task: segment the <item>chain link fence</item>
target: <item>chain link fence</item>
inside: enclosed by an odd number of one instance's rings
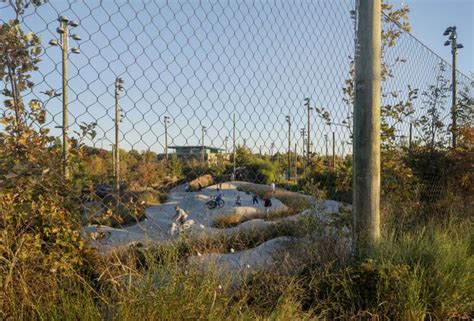
[[[63,123],[62,86],[62,49],[49,40],[59,40],[58,17],[64,16],[79,23],[65,25],[70,31],[69,48],[79,48],[68,56],[68,109],[70,136],[75,137],[86,128],[96,134],[85,136],[83,160],[68,165],[79,186],[110,184],[119,171],[121,182],[127,182],[135,190],[144,190],[155,185],[168,186],[208,173],[221,180],[235,179],[267,184],[276,181],[289,188],[300,189],[299,179],[308,173],[309,161],[319,171],[339,170],[350,158],[352,151],[352,60],[355,50],[355,2],[351,0],[325,1],[145,1],[53,1],[27,9],[21,19],[21,27],[41,36],[43,51],[38,71],[32,74],[33,86],[25,96],[42,101],[47,111],[45,127],[61,141]],[[383,29],[400,34],[394,43],[385,42],[383,58],[386,69],[383,85],[384,144],[401,148],[413,144],[438,144],[442,147],[449,146],[451,66],[386,15]],[[472,96],[470,78],[458,71],[459,90]],[[0,3],[1,23],[15,17],[10,3]],[[116,92],[116,78],[123,78],[123,91]],[[118,144],[120,165],[111,150]],[[348,178],[345,183],[350,189],[350,167],[345,166]],[[350,201],[349,189],[341,200]],[[120,109],[116,114],[116,96]]]

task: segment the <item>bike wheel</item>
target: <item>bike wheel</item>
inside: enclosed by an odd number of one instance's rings
[[[206,204],[206,205],[208,209],[212,209],[216,208],[217,204],[214,200],[210,200],[212,201],[208,201]]]
[[[218,207],[219,205],[219,209],[220,208],[224,207],[225,203],[225,201],[221,199],[219,202]]]

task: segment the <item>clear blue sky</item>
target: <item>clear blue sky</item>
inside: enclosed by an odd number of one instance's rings
[[[446,27],[456,25],[458,33],[458,41],[464,45],[464,48],[459,51],[458,58],[458,69],[470,77],[470,72],[474,72],[474,0],[389,0],[392,5],[399,6],[403,3],[408,5],[410,9],[409,20],[412,27],[411,33],[435,52],[447,61],[451,62],[451,52],[450,48],[443,45],[447,37],[442,35]]]
[[[70,118],[73,131],[82,122],[97,121],[98,136],[92,144],[109,148],[114,136],[114,106],[113,85],[116,75],[125,78],[125,89],[121,103],[126,116],[121,126],[123,148],[149,149],[162,153],[164,142],[163,115],[172,119],[169,129],[170,145],[198,145],[201,139],[201,125],[208,128],[205,144],[224,148],[224,138],[231,135],[233,112],[237,115],[237,143],[245,142],[256,151],[260,148],[268,152],[272,142],[279,151],[286,151],[288,127],[285,118],[289,113],[292,117],[291,138],[302,146],[300,128],[306,125],[306,112],[302,102],[305,97],[311,97],[313,106],[323,107],[330,111],[335,122],[341,123],[351,110],[343,101],[342,87],[349,74],[349,57],[354,55],[354,30],[350,12],[354,6],[354,0],[259,0],[255,1],[219,0],[194,1],[134,0],[79,1],[51,0],[35,12],[29,7],[24,20],[24,28],[40,34],[45,50],[39,70],[32,78],[36,85],[33,94],[44,100],[39,91],[61,87],[61,60],[59,48],[48,46],[49,39],[56,37],[57,17],[63,15],[79,20],[81,25],[74,31],[81,35],[81,54],[70,56]],[[465,46],[459,57],[459,68],[466,73],[474,69],[472,62],[472,0],[427,1],[406,0],[412,8],[411,19],[414,35],[449,62],[450,50],[443,46],[444,38],[442,34],[446,26],[456,23],[459,30],[459,39]],[[394,77],[384,82],[384,93],[398,91],[397,97],[384,97],[383,104],[396,104],[407,95],[407,85],[423,90],[435,82],[439,60],[436,55],[407,34],[394,47],[387,49],[384,60],[392,66]],[[312,113],[312,133],[313,151],[325,152],[325,134],[330,138],[333,130],[338,140],[337,153],[348,152],[349,131],[342,127],[327,125]],[[61,102],[58,98],[47,103],[49,127],[53,127],[61,123]],[[0,20],[11,17],[12,11],[0,3]],[[420,98],[415,104],[417,117],[424,112]],[[456,11],[438,3],[460,3]],[[401,59],[407,59],[405,64],[395,63]],[[400,5],[402,0],[396,0],[395,5]],[[52,134],[60,134],[57,128]]]

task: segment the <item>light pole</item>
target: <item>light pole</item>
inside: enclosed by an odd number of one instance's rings
[[[310,105],[310,98],[305,98],[305,105],[307,109],[307,146],[306,150],[307,158],[307,162],[308,164],[311,156],[311,140],[310,136],[311,130],[311,125],[310,120],[311,110],[313,109]]]
[[[298,162],[297,147],[297,143],[294,144],[295,161],[294,167],[295,173],[294,172],[295,183],[297,183],[298,177],[297,170],[298,172]]]
[[[327,166],[329,166],[328,153],[328,135],[326,134],[324,135],[325,143],[325,162]]]
[[[235,111],[233,114],[233,169],[232,180],[234,181],[236,178],[236,122]]]
[[[227,135],[224,140],[225,146],[225,154],[228,154],[228,141],[229,137]]]
[[[291,117],[292,116],[288,115],[286,117],[287,124],[288,122],[288,179],[290,179],[291,175]]]
[[[116,174],[115,169],[116,171],[115,162],[115,146],[114,144],[110,144],[112,153],[112,160],[113,176],[115,180]]]
[[[272,142],[270,146],[270,156],[272,160],[273,158],[273,151],[275,144]]]
[[[115,189],[117,193],[119,193],[120,187],[120,158],[119,151],[120,139],[119,135],[120,131],[119,127],[121,114],[120,115],[121,109],[119,103],[120,92],[123,91],[123,86],[124,81],[119,77],[117,77],[115,83],[115,147],[114,151],[115,155]]]
[[[302,138],[303,143],[302,152],[302,156],[304,160],[305,158],[305,142],[306,132],[306,128],[304,127],[300,129],[300,133]]]
[[[336,142],[335,137],[335,132],[332,132],[332,163],[333,171],[336,171],[336,161],[335,146]]]
[[[165,157],[166,165],[168,165],[168,130],[169,118],[168,116],[164,116],[163,121],[164,121],[165,137],[165,144],[164,148],[165,152]]]
[[[204,138],[206,131],[206,127],[204,126],[202,126],[202,141],[201,139],[202,147],[202,162],[204,165],[205,161],[205,151]]]
[[[76,34],[69,35],[69,27],[73,28],[78,26],[78,22],[69,20],[66,16],[60,16],[58,19],[60,25],[56,30],[60,37],[59,41],[55,39],[50,40],[49,44],[53,46],[60,46],[62,53],[62,86],[63,106],[62,139],[63,173],[65,179],[70,179],[70,174],[68,166],[69,154],[69,147],[68,134],[69,130],[68,117],[68,68],[69,46],[69,37],[70,37],[77,41],[81,40],[80,36]],[[71,48],[71,52],[78,55],[80,52],[79,48]]]
[[[457,141],[457,117],[456,94],[457,89],[456,74],[456,62],[457,50],[463,48],[463,46],[461,43],[457,43],[457,35],[456,26],[449,26],[442,35],[447,36],[449,35],[449,39],[443,45],[447,46],[451,45],[452,61],[452,106],[451,110],[452,118],[452,123],[451,127],[452,135],[452,147],[456,149]]]

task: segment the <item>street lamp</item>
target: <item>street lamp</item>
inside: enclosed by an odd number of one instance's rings
[[[329,162],[328,157],[328,136],[326,133],[324,136],[325,142],[325,146],[326,162],[327,166]]]
[[[227,135],[224,140],[225,146],[225,152],[227,155],[228,151],[228,141],[229,137]]]
[[[115,188],[118,194],[120,189],[120,166],[119,147],[120,141],[119,132],[119,126],[121,114],[120,115],[121,109],[119,106],[119,102],[120,92],[124,90],[123,86],[124,82],[121,77],[117,77],[115,81],[115,147],[114,151],[115,155]]]
[[[167,164],[168,162],[168,126],[170,117],[168,116],[164,116],[163,119],[164,123],[165,135],[165,147],[164,145],[165,153],[165,159]]]
[[[456,94],[456,84],[457,86],[456,77],[456,62],[457,50],[463,48],[463,45],[461,43],[457,43],[457,35],[456,26],[449,26],[442,35],[450,37],[445,41],[444,45],[447,46],[451,45],[452,61],[452,107],[451,111],[452,117],[452,123],[451,127],[452,135],[452,147],[456,149],[457,137],[457,117]]]
[[[202,146],[202,161],[204,165],[205,159],[205,150],[204,137],[207,130],[205,126],[202,126],[202,142],[201,140]]]
[[[305,146],[306,128],[304,127],[300,129],[300,133],[302,138],[303,143],[302,154],[304,160],[305,157]]]
[[[306,150],[307,158],[307,163],[309,163],[311,152],[311,137],[310,139],[311,127],[310,120],[311,110],[313,109],[310,105],[310,98],[305,98],[305,104],[304,104],[307,109],[307,146]]]
[[[292,116],[288,115],[286,116],[286,120],[288,124],[288,180],[291,176],[291,117]]]
[[[70,175],[68,166],[69,152],[69,148],[68,133],[69,129],[68,118],[68,61],[69,51],[70,49],[72,53],[79,54],[80,52],[79,48],[75,48],[69,49],[69,36],[70,37],[77,41],[81,39],[79,35],[75,34],[71,36],[69,34],[69,28],[73,28],[79,25],[77,21],[70,21],[66,16],[60,16],[58,19],[60,25],[56,30],[60,37],[60,40],[53,39],[49,41],[49,45],[61,47],[62,54],[62,85],[63,107],[63,118],[62,129],[63,133],[62,137],[63,143],[62,149],[63,163],[63,174],[65,179],[69,179]]]

